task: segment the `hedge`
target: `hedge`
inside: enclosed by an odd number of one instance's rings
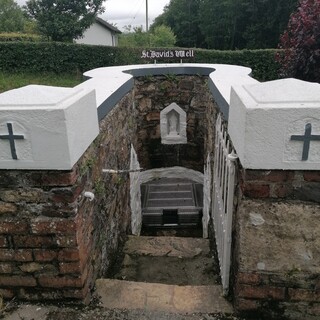
[[[19,33],[0,33],[0,42],[17,42],[21,41],[28,42],[38,42],[43,41],[43,37],[39,35],[35,34]]]
[[[0,70],[12,72],[53,72],[57,73],[66,72],[82,72],[100,67],[149,63],[154,62],[141,59],[141,48],[125,48],[102,46],[97,46],[49,42],[0,42]],[[225,51],[194,49],[195,53],[195,58],[184,62],[231,64],[251,67],[253,71],[253,77],[261,81],[272,80],[278,78],[278,65],[274,59],[276,50],[249,50]]]

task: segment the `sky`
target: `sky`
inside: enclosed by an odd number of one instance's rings
[[[104,2],[105,12],[100,16],[105,20],[110,23],[114,24],[119,30],[124,31],[123,27],[129,25],[133,27],[138,26],[142,26],[145,31],[146,21],[146,1],[148,1],[148,6],[149,26],[157,16],[161,14],[165,5],[169,4],[170,0],[107,0]],[[20,5],[24,5],[27,0],[15,0]]]

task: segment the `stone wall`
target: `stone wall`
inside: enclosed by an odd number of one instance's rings
[[[131,218],[129,180],[129,173],[102,173],[102,169],[121,170],[129,169],[131,144],[137,151],[139,160],[142,168],[147,169],[163,167],[180,166],[202,172],[206,153],[213,153],[214,121],[217,108],[209,91],[206,77],[181,75],[138,77],[135,81],[135,86],[109,113],[100,123],[100,134],[70,171],[26,170],[0,170],[0,294],[7,298],[15,297],[27,300],[45,300],[73,299],[88,300],[96,278],[107,275],[121,245],[127,234],[131,232]],[[187,129],[188,143],[184,145],[161,145],[160,128],[160,111],[173,102],[177,103],[187,114]],[[92,192],[95,196],[93,202],[84,196],[84,192]],[[206,129],[209,124],[210,129],[208,134]]]
[[[319,284],[320,278],[319,230],[317,223],[320,217],[320,179],[319,171],[269,170],[251,170],[239,169],[239,188],[238,207],[235,219],[234,258],[234,275],[233,292],[236,310],[248,316],[270,319],[303,319],[315,320],[319,319],[320,313]]]
[[[0,170],[0,294],[7,298],[15,297],[30,300],[53,299],[88,299],[96,276],[105,274],[109,270],[120,244],[124,239],[130,228],[129,185],[129,174],[102,174],[102,169],[129,169],[131,144],[136,144],[133,104],[133,93],[128,93],[100,124],[100,134],[70,171],[42,171]],[[91,201],[83,196],[86,190],[95,193],[95,199]]]
[[[269,198],[274,199],[287,199],[307,201],[317,202],[320,203],[320,171],[300,171],[278,170],[242,170],[240,174],[241,191],[245,197],[259,199],[265,199]]]
[[[319,230],[318,226],[320,210],[320,180],[319,176],[320,160],[319,135],[320,131],[320,85],[295,79],[282,79],[269,82],[234,85],[231,91],[229,108],[228,131],[237,153],[241,167],[238,172],[239,194],[235,219],[234,254],[233,266],[235,270],[234,297],[237,310],[245,312],[255,318],[278,319],[320,319],[319,281],[320,273]]]
[[[138,136],[139,142],[137,150],[140,163],[142,168],[147,169],[166,167],[180,166],[203,172],[204,160],[205,162],[204,140],[206,133],[207,123],[206,114],[208,109],[213,108],[213,99],[208,87],[207,81],[207,77],[201,76],[171,75],[139,77],[135,79],[135,106],[139,112],[138,123]],[[169,145],[165,144],[161,144],[160,125],[160,112],[167,106],[174,102],[187,113],[187,144]]]

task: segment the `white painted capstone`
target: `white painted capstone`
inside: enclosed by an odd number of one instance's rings
[[[186,112],[175,103],[172,103],[160,112],[160,119],[161,141],[162,144],[187,144],[187,134],[186,129],[187,125],[186,120]]]
[[[300,170],[319,170],[320,164],[320,84],[307,82],[295,79],[284,79],[263,83],[233,86],[231,94],[228,129],[232,141],[243,167],[249,169],[277,169]]]
[[[70,170],[99,133],[99,128],[97,116],[95,92],[91,89],[77,87],[73,88],[62,88],[46,86],[31,85],[0,94],[0,169],[47,169]]]

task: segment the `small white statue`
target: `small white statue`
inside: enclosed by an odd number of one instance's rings
[[[175,112],[171,112],[169,115],[168,119],[169,127],[169,135],[175,135],[173,136],[179,135],[178,128],[178,119],[179,121],[177,114]]]

